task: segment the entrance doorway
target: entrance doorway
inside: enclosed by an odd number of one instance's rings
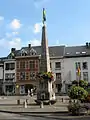
[[[35,88],[34,87],[33,84],[26,84],[25,87],[25,93],[28,94],[28,90],[30,90],[31,93],[31,89]]]

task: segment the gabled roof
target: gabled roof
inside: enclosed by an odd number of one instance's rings
[[[50,57],[54,57],[63,56],[64,54],[64,47],[66,46],[51,46],[50,48],[49,46],[49,51]],[[32,46],[31,49],[33,48],[37,53],[37,55],[41,55],[41,46]],[[23,49],[28,52],[30,51],[30,48],[26,47],[22,47],[21,50],[16,50],[16,56],[20,56],[21,54],[21,52],[19,52]]]

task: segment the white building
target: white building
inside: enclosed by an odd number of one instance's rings
[[[3,94],[3,85],[4,73],[4,63],[0,58],[0,94]]]
[[[4,81],[3,82],[4,94],[14,94],[15,92],[15,84],[16,80],[15,77],[15,59],[6,59],[4,63]]]

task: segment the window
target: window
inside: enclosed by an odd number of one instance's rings
[[[79,76],[77,71],[76,73],[76,80],[81,80],[81,71],[80,74]]]
[[[36,51],[32,48],[30,51],[30,55],[36,55]]]
[[[52,64],[50,62],[50,68],[52,68]]]
[[[83,80],[89,81],[88,80],[88,72],[83,72]]]
[[[76,54],[80,54],[80,52],[76,52]]]
[[[10,70],[14,70],[15,68],[15,63],[10,63]]]
[[[25,61],[21,61],[20,63],[20,67],[21,69],[25,68]]]
[[[15,68],[15,63],[6,63],[6,67],[5,70],[14,70]]]
[[[55,62],[55,68],[57,69],[61,69],[61,62]]]
[[[89,69],[88,68],[87,62],[83,62],[82,65],[83,70],[85,69]]]
[[[60,80],[61,82],[61,73],[56,73],[56,80]]]
[[[30,73],[26,72],[26,80],[29,80],[29,74]]]
[[[18,81],[19,79],[20,81],[20,72],[17,72],[16,76],[18,77],[16,77]]]
[[[36,70],[38,70],[38,69],[39,65],[38,67],[39,63],[37,59],[36,61]]]
[[[21,80],[25,80],[25,72],[21,72],[20,74],[20,78]]]
[[[30,75],[30,79],[35,79],[35,72],[31,72]]]
[[[23,61],[22,64],[22,68],[25,68],[25,61]]]
[[[5,76],[5,80],[10,81],[14,80],[15,78],[15,73],[6,73]]]
[[[21,51],[21,56],[26,56],[27,55],[27,51],[23,49]]]
[[[6,63],[6,66],[5,70],[9,70],[9,63]]]
[[[29,62],[30,68],[30,70],[34,70],[35,68],[35,61],[31,61]]]
[[[20,67],[19,64],[20,66],[19,62],[16,62],[16,67],[19,68]]]
[[[81,67],[80,62],[76,62],[75,65],[76,63],[76,69],[77,71],[79,67],[81,70]]]
[[[26,69],[28,69],[28,61],[26,61]]]

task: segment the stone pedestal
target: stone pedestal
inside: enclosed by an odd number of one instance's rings
[[[53,86],[53,81],[48,80],[50,79],[45,79],[43,80],[39,80],[39,86],[37,94],[37,100],[45,101],[49,101],[57,99],[55,97],[55,92]]]

